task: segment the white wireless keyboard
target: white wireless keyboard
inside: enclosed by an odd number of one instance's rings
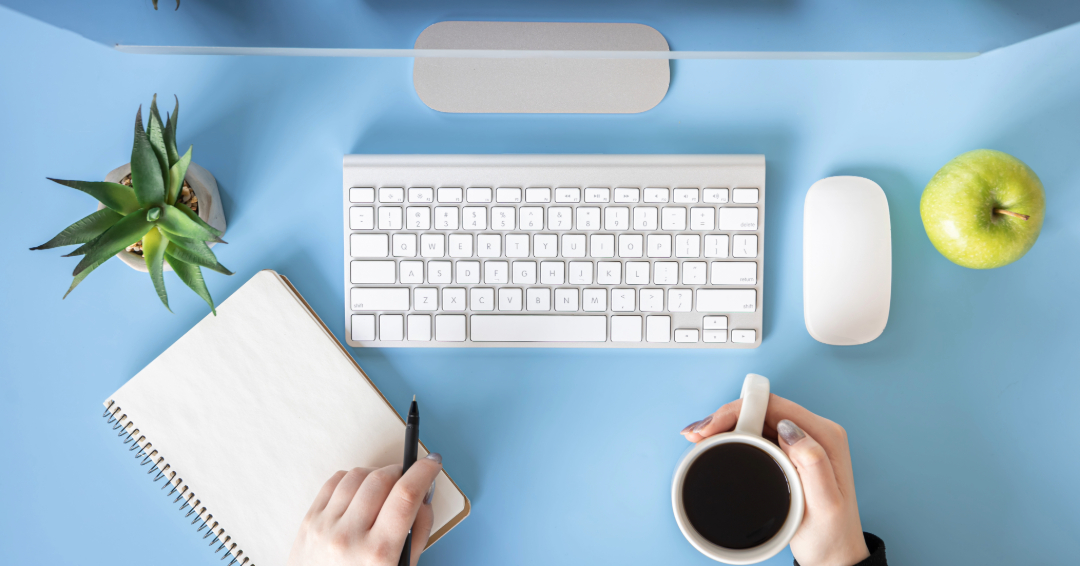
[[[348,155],[343,165],[346,328],[348,345],[363,347],[418,347],[479,346],[757,348],[762,337],[763,241],[765,161],[762,155]]]

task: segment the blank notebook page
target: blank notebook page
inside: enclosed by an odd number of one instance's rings
[[[174,484],[185,485],[214,521],[252,566],[284,566],[298,527],[319,489],[335,471],[402,463],[405,426],[401,418],[284,278],[272,271],[261,271],[218,307],[218,316],[208,316],[115,393],[110,399],[128,419],[158,454],[152,460],[169,464]],[[436,478],[432,543],[468,514],[469,502],[444,472]],[[420,458],[428,452],[421,446]]]

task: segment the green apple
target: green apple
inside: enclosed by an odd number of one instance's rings
[[[927,235],[937,250],[954,263],[968,268],[985,269],[1000,267],[1018,260],[1033,246],[1041,231],[1045,209],[1044,189],[1037,175],[1025,164],[1013,156],[999,151],[981,149],[965,153],[953,159],[938,171],[925,188],[921,198],[920,212]]]

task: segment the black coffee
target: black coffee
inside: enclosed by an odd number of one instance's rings
[[[769,540],[780,530],[788,514],[790,503],[790,494],[786,476],[773,458],[759,448],[739,443],[724,443],[711,448],[699,455],[689,468],[683,484],[683,504],[690,523],[697,532],[716,545],[732,549],[743,549],[755,547]]]

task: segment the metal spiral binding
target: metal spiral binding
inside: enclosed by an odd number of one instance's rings
[[[140,465],[152,464],[147,473],[151,474],[157,471],[154,482],[167,478],[161,489],[171,488],[167,496],[178,493],[173,503],[178,503],[183,500],[180,510],[190,507],[184,517],[196,516],[191,525],[201,523],[196,532],[206,529],[207,533],[203,535],[203,540],[213,536],[209,546],[220,543],[214,554],[226,550],[221,559],[232,557],[228,565],[255,566],[243,553],[219,524],[195,496],[175,470],[171,470],[169,464],[165,463],[159,453],[128,417],[111,399],[102,415],[123,440],[124,445],[130,444],[129,452],[135,452],[135,459],[143,458]]]

